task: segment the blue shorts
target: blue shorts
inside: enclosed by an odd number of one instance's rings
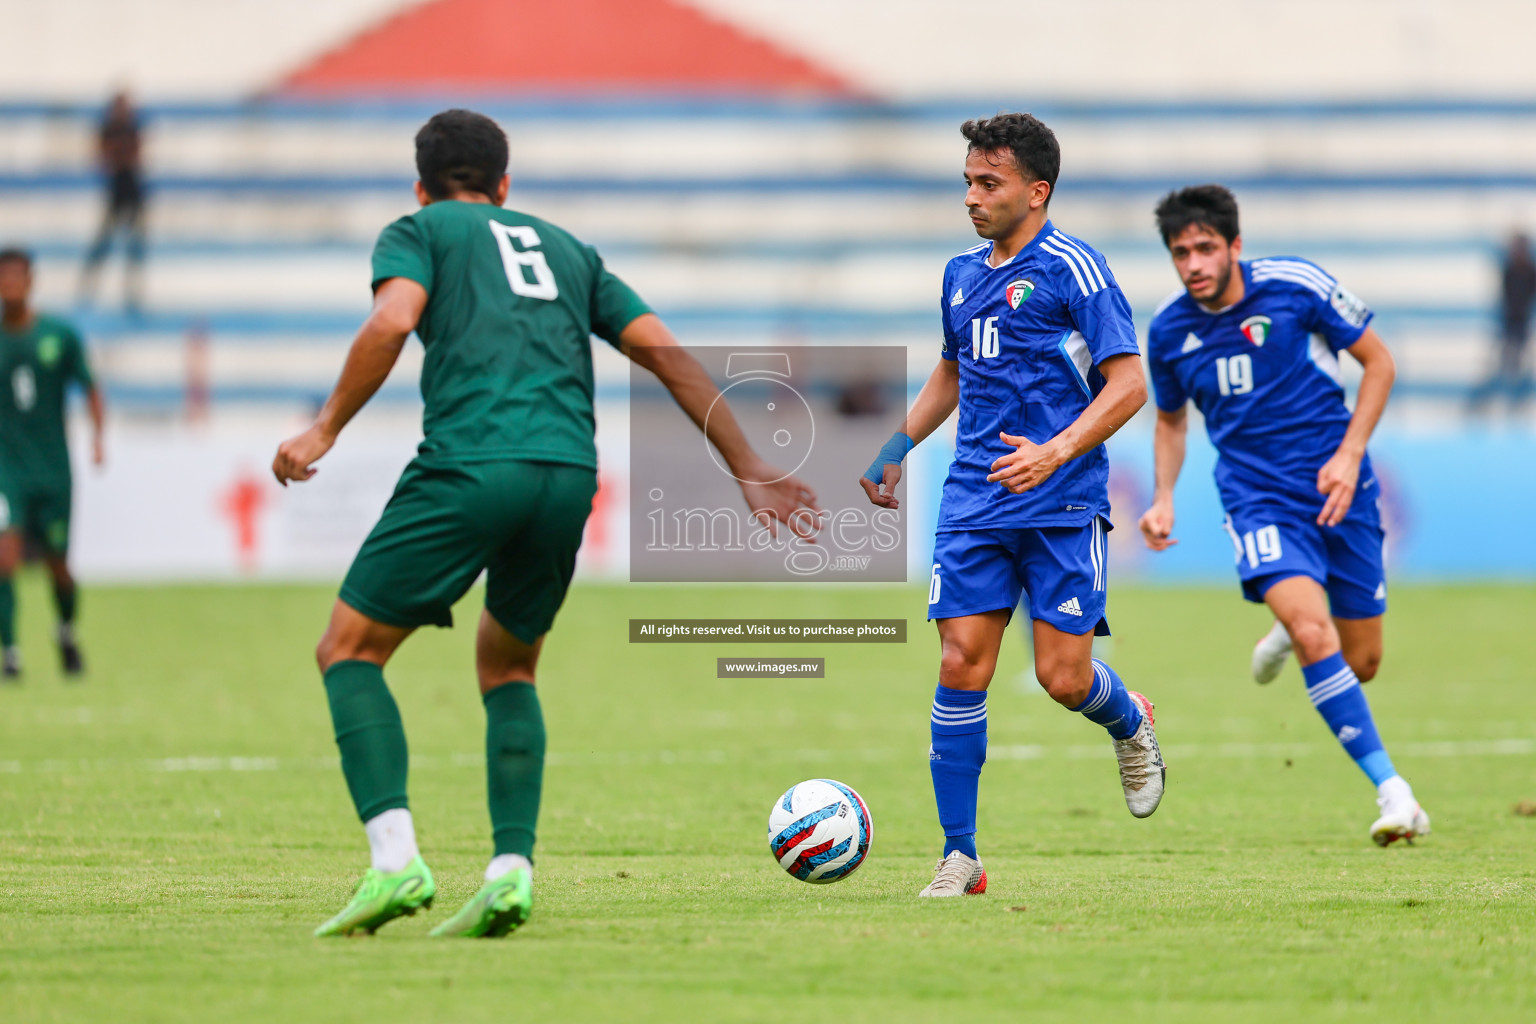
[[[1376,515],[1353,516],[1335,527],[1318,526],[1314,515],[1267,506],[1256,506],[1229,513],[1224,526],[1231,538],[1245,599],[1261,603],[1268,588],[1284,579],[1301,575],[1317,581],[1328,592],[1332,616],[1344,619],[1363,619],[1383,615],[1387,608],[1384,563],[1384,532]]]
[[[1104,617],[1107,579],[1106,534],[1111,525],[1100,516],[1082,527],[1007,528],[939,532],[936,537],[929,597],[928,619],[950,618],[996,610],[1014,610],[1023,592],[1028,594],[1030,616],[1067,633],[1109,635],[1108,624]]]

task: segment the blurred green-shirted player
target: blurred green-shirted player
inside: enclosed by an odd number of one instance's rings
[[[596,252],[544,220],[501,208],[507,194],[507,140],[497,125],[479,114],[454,109],[432,117],[416,136],[419,210],[384,229],[373,255],[374,307],[352,345],[339,382],[311,428],[281,445],[272,469],[280,482],[307,480],[344,426],[383,382],[413,329],[423,342],[424,441],[346,577],[318,652],[347,784],[371,846],[372,863],[350,905],[317,929],[317,936],[367,931],[431,905],[436,885],[417,848],[406,792],[408,756],[401,718],[383,676],[383,665],[415,627],[451,625],[451,607],[485,570],[486,603],[477,628],[476,668],[486,714],[487,788],[494,847],[482,889],[433,936],[496,936],[522,925],[531,908],[531,870],[545,749],[545,731],[534,683],[538,655],[569,585],[597,483],[591,342],[594,333],[657,375],[694,422],[704,425],[758,515],[784,524],[797,509],[815,507],[811,491],[754,455],[729,412],[709,411],[720,392],[634,292],[606,269]]]
[[[103,404],[90,372],[80,336],[69,323],[31,308],[32,261],[25,249],[0,249],[0,402],[0,646],[3,650],[2,678],[15,681],[21,674],[21,656],[16,644],[14,575],[28,537],[38,546],[51,573],[58,618],[57,638],[65,674],[76,675],[84,668],[74,629],[78,590],[67,565],[72,495],[72,475],[66,436],[65,411],[68,388],[75,383],[86,392],[93,428],[93,458],[98,465],[102,462]]]

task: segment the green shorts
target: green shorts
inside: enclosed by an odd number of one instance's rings
[[[486,608],[496,621],[523,642],[531,644],[549,630],[567,591],[598,482],[594,470],[570,465],[520,461],[424,464],[417,459],[406,468],[380,519],[360,549],[341,587],[341,600],[376,621],[403,627],[452,626],[451,607],[468,591],[483,570],[487,572]]]
[[[0,477],[0,532],[16,528],[36,540],[50,554],[64,556],[68,552],[72,501],[72,484],[68,479],[43,483],[15,483]]]

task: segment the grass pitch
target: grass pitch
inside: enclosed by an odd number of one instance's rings
[[[1529,1020],[1536,1016],[1536,820],[1511,813],[1516,801],[1536,797],[1536,694],[1529,673],[1536,594],[1531,588],[1396,588],[1384,672],[1368,689],[1389,748],[1434,818],[1435,834],[1414,848],[1375,849],[1368,840],[1374,794],[1307,705],[1295,665],[1267,689],[1247,680],[1248,653],[1266,618],[1228,589],[1114,591],[1115,666],[1156,701],[1170,791],[1155,817],[1137,822],[1124,811],[1107,738],[1027,685],[1023,642],[1011,636],[990,704],[991,760],[983,778],[979,844],[992,882],[985,897],[918,902],[940,847],[924,755],[937,648],[917,590],[577,587],[546,650],[541,687],[550,738],[533,922],[506,942],[429,942],[425,932],[472,892],[489,851],[468,603],[455,632],[428,630],[408,643],[389,672],[414,753],[410,792],[424,852],[440,883],[438,909],[359,940],[312,940],[309,930],[344,903],[368,859],[338,768],[322,689],[309,655],[332,599],[330,588],[89,588],[82,631],[92,674],[76,685],[55,674],[46,594],[35,577],[22,590],[26,683],[0,690],[0,993],[7,1021],[779,1020],[1109,1020],[1141,1008],[1158,1020]],[[871,858],[848,882],[817,888],[789,879],[765,851],[768,805],[789,784],[819,775],[852,783],[869,801],[876,825]],[[632,645],[625,643],[629,615],[910,617],[908,645]],[[825,681],[716,680],[713,658],[727,653],[826,656]]]

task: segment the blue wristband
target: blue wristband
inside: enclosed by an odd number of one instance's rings
[[[898,431],[883,445],[879,453],[863,477],[878,487],[883,481],[883,470],[886,465],[900,465],[906,455],[914,448],[916,443],[906,434]]]

